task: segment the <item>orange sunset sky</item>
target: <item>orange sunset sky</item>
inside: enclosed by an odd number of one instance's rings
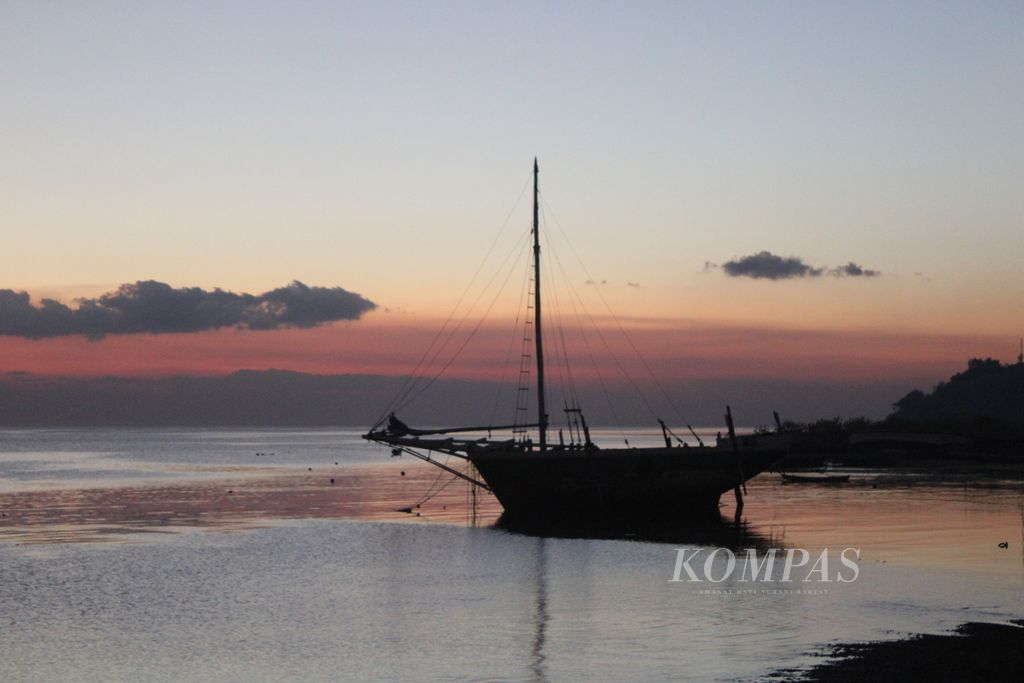
[[[1015,358],[1024,328],[1024,159],[1023,10],[1019,3],[722,5],[718,3],[611,5],[547,3],[507,6],[475,3],[203,4],[13,3],[0,8],[0,68],[6,99],[0,179],[0,337],[0,371],[62,377],[220,375],[243,369],[279,368],[320,374],[408,374],[452,311],[464,323],[451,344],[478,328],[448,375],[489,381],[504,378],[525,288],[532,157],[540,158],[548,332],[560,324],[579,381],[624,382],[621,369],[643,378],[652,371],[671,385],[697,380],[819,381],[864,388],[879,382],[878,413],[886,413],[894,382],[924,389],[962,368],[969,357]],[[294,282],[357,293],[377,306],[367,312],[257,330],[230,321],[201,329],[121,330],[87,339],[74,325],[46,335],[31,333],[17,295],[58,300],[72,310],[129,282],[148,281],[258,296]]]

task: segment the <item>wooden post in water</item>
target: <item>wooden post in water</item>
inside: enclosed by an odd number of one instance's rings
[[[671,448],[672,446],[667,427],[664,421],[659,418],[658,419],[661,428],[666,448]]]
[[[738,517],[743,509],[744,503],[741,487],[744,483],[742,465],[740,458],[738,442],[735,431],[733,419],[730,406],[727,405],[725,418],[731,443],[733,450],[736,455],[739,475],[739,482],[734,489],[734,493],[737,505],[735,514]]]

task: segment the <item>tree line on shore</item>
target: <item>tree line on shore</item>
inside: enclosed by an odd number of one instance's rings
[[[782,421],[776,428],[795,435],[794,453],[859,453],[906,451],[926,452],[930,455],[943,454],[1020,454],[1024,441],[1024,363],[1007,364],[989,358],[969,360],[966,370],[940,383],[929,394],[915,388],[893,404],[893,413],[880,421],[863,417],[845,418],[825,418],[810,422]],[[773,431],[763,425],[758,431]]]

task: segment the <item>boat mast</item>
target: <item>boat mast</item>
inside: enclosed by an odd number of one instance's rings
[[[545,404],[543,351],[541,323],[541,278],[540,263],[538,185],[539,167],[535,156],[534,170],[533,209],[534,264],[534,323],[537,376],[539,447],[541,452],[546,451],[546,433],[548,421]]]

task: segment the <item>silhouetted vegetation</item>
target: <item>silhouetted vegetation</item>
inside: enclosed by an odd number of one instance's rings
[[[844,419],[837,417],[808,423],[782,422],[782,430],[794,435],[794,445],[785,466],[815,466],[827,461],[869,465],[895,464],[910,459],[1020,459],[1024,454],[1024,363],[1004,364],[990,358],[969,360],[966,370],[937,385],[930,394],[916,388],[894,403],[894,412],[884,420],[873,421],[863,417]]]
[[[1024,431],[1024,363],[1004,364],[989,358],[970,360],[966,371],[956,374],[946,382],[940,382],[930,394],[914,389],[894,404],[895,411],[886,421],[899,426],[913,425],[917,429],[932,432],[944,432],[976,437],[1021,436]]]

